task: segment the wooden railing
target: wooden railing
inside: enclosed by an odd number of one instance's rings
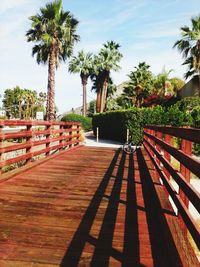
[[[193,217],[191,215],[189,209],[189,203],[190,201],[200,214],[200,195],[196,189],[191,185],[190,180],[191,172],[199,178],[200,178],[200,161],[196,159],[192,156],[192,142],[200,144],[200,129],[179,127],[148,126],[144,130],[144,146],[150,157],[165,187],[167,192],[171,197],[178,211],[178,215],[180,219],[180,223],[184,231],[188,229],[199,249],[200,247],[200,229]],[[176,148],[173,144],[174,137],[178,138],[180,144],[180,148]],[[178,169],[173,166],[172,157],[178,161],[180,166]],[[178,191],[175,189],[170,181],[172,177],[179,187]]]
[[[32,160],[35,160],[37,157],[46,156],[60,150],[74,146],[78,145],[80,140],[80,123],[70,122],[66,122],[54,121],[50,122],[46,121],[20,120],[0,120],[0,172],[5,169],[5,167],[15,164],[24,164]]]

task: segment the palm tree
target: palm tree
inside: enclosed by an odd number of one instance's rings
[[[103,87],[102,82],[103,78],[102,80],[102,62],[99,56],[95,55],[94,58],[93,65],[93,69],[91,74],[90,77],[93,84],[92,86],[92,90],[95,90],[96,94],[97,92],[96,108],[96,112],[99,113],[101,109],[101,103],[102,87]]]
[[[91,90],[95,91],[97,93],[96,108],[96,112],[99,113],[101,109],[101,94],[103,86],[102,85],[102,75],[101,71],[98,75],[93,73],[90,77],[93,83]],[[107,93],[106,98],[108,98],[108,96],[111,100],[112,95],[117,91],[117,87],[116,86],[113,82],[112,78],[110,77],[109,77],[107,85]]]
[[[83,50],[78,52],[78,56],[77,57],[73,57],[71,61],[69,63],[69,72],[72,73],[80,73],[82,83],[83,87],[83,114],[84,118],[86,116],[87,106],[86,89],[88,77],[90,76],[93,64],[93,60],[92,55],[91,53],[84,53],[84,51]]]
[[[137,67],[134,68],[137,70],[131,71],[131,73],[127,76],[131,79],[130,80],[127,84],[124,89],[124,94],[127,94],[132,101],[132,103],[136,106],[141,107],[143,99],[148,95],[152,88],[153,80],[153,76],[151,71],[148,69],[151,67],[144,62],[140,63],[139,63]],[[131,102],[130,99],[129,102]]]
[[[32,50],[32,56],[36,55],[36,59],[38,64],[42,63],[44,64],[48,64],[48,75],[47,98],[47,119],[52,121],[55,117],[55,105],[54,101],[55,95],[55,69],[59,66],[59,62],[64,61],[72,55],[74,43],[79,41],[79,36],[75,33],[77,28],[78,22],[74,17],[69,11],[65,12],[62,6],[62,0],[56,0],[51,3],[47,3],[45,7],[40,9],[40,13],[34,16],[30,17],[31,23],[31,29],[28,30],[26,34],[28,42],[33,41],[35,44]]]
[[[191,19],[192,25],[191,29],[187,26],[181,27],[181,34],[182,38],[180,40],[176,41],[173,47],[177,47],[177,48],[182,54],[183,58],[185,58],[185,60],[182,65],[188,65],[188,70],[185,74],[185,78],[191,77],[195,75],[198,75],[199,79],[199,96],[200,94],[200,15]]]
[[[107,43],[103,45],[103,47],[100,51],[99,55],[98,56],[98,60],[100,63],[99,69],[101,70],[102,85],[101,96],[101,107],[100,112],[102,112],[105,110],[106,102],[107,91],[108,83],[110,75],[111,70],[116,71],[118,71],[120,68],[119,63],[120,59],[121,61],[122,55],[119,51],[120,44],[119,46],[119,44],[114,42],[115,41],[108,41]]]
[[[156,76],[156,77],[154,81],[154,90],[155,90],[157,94],[159,94],[163,97],[168,94],[168,92],[172,91],[173,87],[171,81],[171,79],[169,77],[171,72],[173,72],[173,70],[172,69],[168,70],[167,71],[164,67],[162,71],[162,72]]]

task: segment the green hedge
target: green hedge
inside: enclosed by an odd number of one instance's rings
[[[200,108],[194,108],[191,113],[186,110],[180,110],[176,104],[167,109],[160,106],[156,106],[152,108],[131,108],[133,109],[115,111],[98,114],[95,114],[92,121],[94,134],[96,134],[96,128],[99,127],[99,134],[100,138],[115,140],[123,142],[126,140],[126,130],[129,129],[132,139],[136,142],[140,142],[143,137],[143,127],[148,124],[161,125],[168,125],[177,126],[190,125],[194,127],[200,127]]]
[[[135,109],[108,112],[94,115],[92,120],[93,128],[94,133],[96,134],[96,129],[98,126],[99,130],[99,136],[100,138],[111,139],[119,141],[125,141],[126,139],[126,128],[130,129],[130,134],[134,136],[137,141],[141,140],[142,136],[142,121],[141,112],[140,110],[135,108]]]
[[[82,129],[87,132],[87,131],[91,131],[92,129],[92,118],[88,117],[84,117],[84,116],[72,113],[73,114],[67,114],[63,116],[61,120],[65,122],[80,122],[81,124]]]

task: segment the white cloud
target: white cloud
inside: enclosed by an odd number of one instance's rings
[[[120,64],[122,68],[120,72],[112,73],[112,76],[116,84],[120,84],[121,82],[126,80],[128,79],[127,75],[133,70],[135,66],[137,66],[139,62],[145,62],[150,65],[150,69],[153,73],[155,75],[160,74],[164,66],[167,70],[173,69],[171,76],[183,78],[183,74],[185,71],[185,67],[182,66],[182,60],[179,54],[174,50],[170,50],[168,51],[157,51],[153,53],[148,54],[148,51],[147,53],[143,52],[143,56],[142,54],[138,55],[137,51],[127,54],[122,60]]]
[[[138,42],[137,42],[130,46],[130,49],[133,50],[141,51],[153,49],[157,43],[153,41],[146,42],[142,41]]]
[[[1,1],[0,4],[0,14],[1,14],[8,11],[8,10],[20,7],[27,4],[27,0],[8,0],[4,1]]]
[[[73,7],[77,12],[73,14],[81,21],[78,29],[82,41],[75,46],[75,53],[81,49],[97,53],[104,43],[108,40],[112,39],[119,42],[122,46],[124,57],[121,63],[122,68],[120,72],[112,74],[117,85],[127,79],[127,74],[140,62],[144,61],[151,65],[151,69],[155,74],[160,72],[165,64],[166,69],[174,69],[173,76],[177,75],[181,77],[185,70],[181,65],[182,61],[181,57],[176,50],[172,50],[171,46],[177,37],[178,38],[180,26],[187,24],[190,17],[190,9],[181,10],[182,4],[179,10],[171,16],[171,14],[153,17],[152,9],[159,6],[159,1],[139,0],[115,0],[99,3],[95,1],[85,1],[92,3],[85,13],[79,6],[80,0],[75,1],[69,0],[63,0],[63,4],[67,3],[66,9]],[[45,91],[47,86],[47,76],[48,66],[39,66],[31,55],[33,44],[26,43],[25,32],[30,26],[28,17],[38,12],[40,7],[51,0],[2,0],[0,3],[0,36],[1,40],[0,45],[1,56],[0,73],[0,95],[7,88],[11,88],[17,85],[22,87]],[[68,65],[63,63],[56,73],[56,102],[60,113],[82,104],[82,88],[79,75],[69,74],[67,70]],[[88,94],[94,99],[94,94],[90,92],[91,85],[89,82],[88,87]],[[166,6],[165,1],[162,1],[162,11]],[[151,10],[147,9],[151,1]],[[171,6],[176,1],[170,0]]]

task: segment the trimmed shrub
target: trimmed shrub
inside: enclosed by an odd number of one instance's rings
[[[124,142],[126,141],[127,129],[129,129],[129,133],[132,140],[137,143],[142,141],[143,137],[143,133],[144,119],[143,120],[144,113],[143,115],[144,109],[133,108],[132,109],[117,111],[107,112],[99,114],[95,114],[92,121],[94,134],[96,135],[96,129],[98,126],[99,130],[99,137],[102,138],[114,140]]]
[[[141,142],[143,138],[143,130],[144,126],[152,124],[157,125],[166,125],[179,126],[186,125],[191,118],[190,114],[187,114],[183,111],[181,111],[176,107],[171,106],[168,110],[160,106],[156,106],[151,108],[134,108],[126,110],[107,112],[99,114],[95,114],[92,121],[94,134],[96,134],[96,128],[99,127],[99,134],[100,138],[115,140],[123,142],[126,140],[126,132],[129,128],[131,139],[136,142]]]
[[[195,127],[200,128],[200,105],[199,107],[195,107],[191,113],[192,121],[192,125]]]
[[[184,112],[180,111],[177,107],[171,106],[166,112],[164,116],[164,120],[162,124],[170,125],[174,126],[178,126],[176,127],[183,125],[184,120],[185,122],[186,114]]]
[[[183,111],[192,112],[193,109],[200,106],[200,97],[186,97],[176,103],[174,106],[178,108],[179,110]]]
[[[80,122],[81,124],[82,129],[86,132],[92,130],[92,118],[88,117],[84,117],[84,116],[72,113],[73,114],[67,114],[62,117],[61,121],[68,122]]]

